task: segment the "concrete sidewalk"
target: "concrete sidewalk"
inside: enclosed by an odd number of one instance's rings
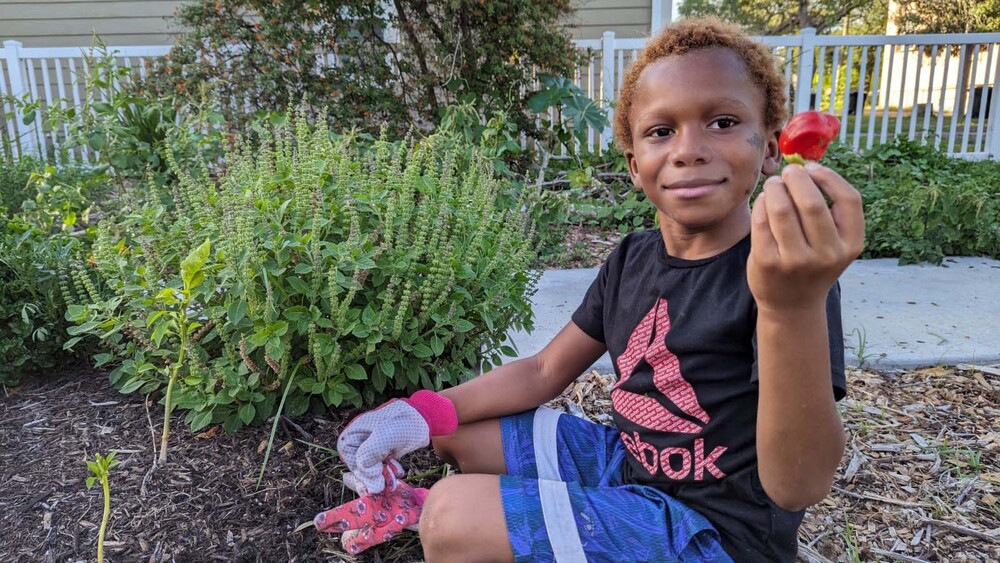
[[[941,364],[971,363],[984,364],[1000,362],[1000,261],[982,258],[947,258],[941,266],[923,265],[898,266],[896,259],[859,260],[854,262],[841,277],[845,356],[848,365],[858,365],[861,360],[871,367],[911,367]],[[545,346],[569,320],[597,273],[596,269],[550,270],[543,274],[534,297],[535,329],[531,335],[519,332],[512,335],[521,357],[533,354]],[[593,367],[603,372],[614,371],[609,357],[606,353]]]

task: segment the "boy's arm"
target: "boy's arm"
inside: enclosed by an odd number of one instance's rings
[[[748,281],[758,306],[757,332],[759,393],[757,429],[757,448],[760,480],[766,492],[777,505],[795,512],[819,501],[828,494],[844,449],[845,435],[833,397],[825,298],[838,277],[863,248],[864,223],[860,194],[832,170],[816,165],[786,167],[780,179],[769,179],[753,210],[751,255],[748,264]],[[823,194],[834,202],[828,209]]]
[[[606,351],[605,345],[589,336],[574,323],[570,322],[537,354],[498,367],[489,372],[455,387],[444,390],[440,394],[452,400],[456,408],[459,423],[463,424],[516,413],[535,408],[556,397],[586,369]]]

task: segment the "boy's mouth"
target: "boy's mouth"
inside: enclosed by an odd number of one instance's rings
[[[696,198],[704,196],[727,181],[725,178],[720,179],[716,178],[697,178],[695,179],[674,182],[666,185],[665,189],[682,198]]]

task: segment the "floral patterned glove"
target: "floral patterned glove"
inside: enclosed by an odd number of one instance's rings
[[[369,494],[316,515],[314,521],[316,528],[320,531],[331,533],[342,533],[341,544],[350,554],[357,554],[373,546],[387,541],[399,534],[403,530],[418,523],[421,510],[429,489],[413,487],[397,478],[392,464],[385,464],[383,474],[386,485],[383,491],[377,494]]]

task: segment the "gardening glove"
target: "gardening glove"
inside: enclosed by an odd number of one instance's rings
[[[383,469],[385,487],[381,493],[367,495],[316,515],[313,522],[319,531],[331,533],[342,533],[341,544],[350,554],[356,554],[378,544],[385,542],[399,534],[402,530],[417,525],[428,489],[414,488],[396,477],[389,463]]]
[[[390,457],[385,462],[385,471],[383,474],[386,480],[386,488],[394,488],[395,482],[389,479],[402,479],[405,475],[405,471],[400,463],[395,459]],[[351,472],[346,472],[341,476],[345,485],[359,496],[365,496],[369,494],[363,483]],[[406,527],[407,530],[417,532],[419,527],[418,523],[414,523]]]
[[[352,475],[370,495],[380,493],[384,488],[383,465],[389,457],[397,458],[429,444],[431,436],[443,436],[453,433],[458,425],[456,409],[450,400],[432,391],[420,390],[407,399],[394,399],[371,411],[359,415],[347,425],[338,438],[337,449]]]

